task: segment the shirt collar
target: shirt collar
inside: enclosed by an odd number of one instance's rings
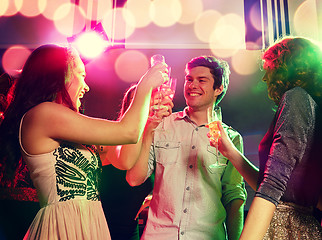
[[[176,120],[177,118],[178,120],[186,118],[190,120],[188,121],[192,121],[187,113],[188,109],[188,106],[186,106],[183,111],[177,112]],[[221,107],[217,106],[214,109],[215,112],[220,121],[222,121],[222,116]]]

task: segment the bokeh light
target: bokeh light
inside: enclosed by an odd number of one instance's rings
[[[18,2],[22,2],[22,4],[21,8],[19,12],[23,15],[27,17],[32,17],[36,16],[40,14],[45,10],[47,0],[30,0],[26,1],[20,0],[15,0],[16,4]],[[17,4],[20,5],[20,3]]]
[[[115,10],[110,10],[104,17],[102,21],[102,25],[109,39],[116,40],[122,40],[127,38],[134,32],[135,28],[133,26],[136,24],[130,25],[127,24],[128,21],[135,21],[135,19],[131,12],[126,9],[118,8],[113,9]]]
[[[261,53],[261,51],[256,51],[240,50],[234,54],[231,59],[231,66],[234,70],[237,73],[241,75],[250,75],[255,73],[259,69],[259,65]]]
[[[214,27],[222,15],[218,11],[214,10],[209,10],[205,11],[199,16],[195,22],[194,26],[194,30],[195,34],[200,41],[207,43],[210,41],[210,37],[214,29]]]
[[[150,16],[149,13],[151,2],[150,0],[128,0],[125,5],[125,8],[132,13],[133,17],[134,17],[135,21],[130,21],[130,19],[126,19],[127,24],[131,25],[136,28],[140,28],[145,27],[151,23],[151,21],[152,21]]]
[[[240,49],[245,49],[246,46],[245,41],[245,31],[244,22],[241,17],[235,14],[228,14],[218,19],[217,23],[210,36],[209,43],[209,47],[215,56],[223,58],[227,58],[233,56]]]
[[[217,48],[228,49],[245,49],[245,27],[243,19],[239,16],[235,14],[228,14],[226,15],[221,17],[218,21],[213,32],[211,33],[210,40],[212,46],[216,46]]]
[[[262,37],[260,37],[255,41],[257,42],[254,42],[250,41],[246,42],[246,49],[251,50],[257,50],[263,48]]]
[[[98,56],[105,51],[105,50],[108,46],[108,42],[103,39],[99,34],[94,31],[89,31],[91,32],[85,32],[79,36],[77,38],[73,45],[74,45],[76,49],[80,52],[81,55],[87,58],[94,58]]]
[[[9,0],[0,1],[0,3],[1,9],[3,5],[4,7],[5,8],[1,11],[5,10],[5,14],[4,12],[3,16],[12,16],[16,14],[20,9],[22,6],[22,0],[17,1]]]
[[[59,7],[58,8],[54,14],[54,23],[57,30],[61,33],[67,36],[71,36],[77,34],[83,30],[85,26],[85,14],[81,8],[74,4],[68,3],[64,3],[66,4],[63,4]]]
[[[149,61],[147,57],[141,52],[136,50],[129,50],[124,52],[119,56],[115,62],[115,71],[118,76],[122,81],[129,82],[138,82],[143,75],[147,70],[149,67]]]
[[[4,15],[6,12],[9,6],[9,0],[3,0],[1,1],[0,2],[0,16]]]
[[[203,4],[201,0],[180,0],[182,8],[182,14],[178,22],[182,24],[190,24],[194,23],[198,16],[202,13],[203,9]]]
[[[254,3],[250,10],[250,21],[252,25],[256,30],[260,31],[262,30],[261,21],[261,17],[260,13],[257,8],[257,3]]]
[[[85,15],[88,20],[94,21],[98,21],[102,20],[106,13],[112,9],[112,1],[102,0],[79,0],[79,6],[83,9],[86,14]]]
[[[221,58],[229,58],[233,56],[234,54],[238,52],[238,49],[224,49],[219,47],[217,48],[213,43],[211,44],[210,45],[210,49],[211,51],[216,57]]]
[[[176,0],[155,0],[151,2],[150,9],[150,14],[151,18],[154,23],[155,24],[160,27],[168,27],[173,25],[177,22],[178,22],[181,17],[182,11],[182,7],[180,1]]]
[[[25,62],[29,56],[31,52],[29,49],[24,46],[20,45],[16,45],[9,47],[5,52],[2,57],[2,65],[4,70],[10,75],[16,75],[17,71],[21,70]]]
[[[128,51],[123,48],[110,48],[110,49],[91,61],[88,65],[94,65],[100,70],[98,71],[102,71],[106,72],[106,76],[111,76],[115,74],[115,69],[114,67],[116,60],[122,52],[126,51]]]
[[[304,37],[309,37],[315,39],[319,38],[318,37],[318,25],[317,14],[316,5],[315,1],[304,1],[297,9],[294,15],[293,24],[294,22],[294,27],[296,35],[300,35]]]
[[[43,12],[42,13],[43,16],[48,19],[53,20],[55,19],[54,15],[55,15],[56,10],[61,6],[67,3],[68,5],[70,2],[70,0],[47,0],[45,8]]]

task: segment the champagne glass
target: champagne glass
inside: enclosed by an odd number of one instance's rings
[[[219,162],[218,145],[218,142],[221,135],[221,133],[219,129],[217,124],[221,121],[219,114],[216,110],[213,110],[213,107],[209,107],[207,110],[207,114],[208,122],[207,126],[209,129],[209,131],[210,139],[214,141],[215,142],[216,154],[216,160],[215,164],[212,165],[212,167],[221,167],[226,165]]]
[[[172,100],[174,96],[176,85],[176,79],[170,77],[171,68],[168,68],[168,70],[169,80],[165,82],[160,86],[159,85],[157,92],[154,94],[159,94],[158,98],[158,102],[157,106],[155,110],[159,110],[161,107],[161,103],[163,98],[167,96],[169,96],[171,99]],[[153,66],[159,63],[164,63],[165,61],[165,59],[163,55],[158,54],[151,56],[151,66]],[[152,119],[158,119],[158,117],[156,115],[156,111],[154,111],[154,113],[152,117]]]
[[[168,85],[170,90],[170,94],[168,95],[172,101],[173,100],[174,96],[176,90],[177,80],[176,78],[170,78],[167,85]]]
[[[176,88],[177,79],[175,78],[169,78],[169,80],[164,83],[160,86],[159,93],[160,91],[160,97],[158,103],[159,109],[161,104],[162,98],[167,96],[172,100],[173,100]]]

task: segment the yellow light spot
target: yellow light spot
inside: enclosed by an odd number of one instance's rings
[[[178,21],[179,23],[184,24],[191,24],[195,22],[198,16],[202,13],[203,9],[203,4],[201,0],[180,0],[182,8],[182,13],[181,17]]]
[[[182,8],[181,3],[177,0],[155,0],[151,3],[150,8],[150,16],[152,20],[157,26],[162,27],[168,27],[173,25],[177,22],[178,22],[181,16],[182,12]]]
[[[58,8],[54,14],[54,23],[57,30],[61,33],[67,36],[71,36],[80,32],[84,29],[85,23],[85,14],[82,9],[77,6],[74,4],[67,3],[62,5]]]
[[[2,58],[2,65],[4,69],[8,74],[12,75],[16,75],[19,70],[21,70],[25,62],[29,56],[31,52],[29,49],[24,46],[20,45],[15,45],[10,47],[5,51],[5,52]]]
[[[117,58],[117,59],[114,66],[116,74],[118,75],[120,79],[126,82],[136,82],[140,80],[140,79],[147,70],[149,67],[149,61],[145,55],[141,52],[136,50],[129,50],[124,52]]]
[[[131,25],[136,28],[140,28],[145,27],[151,23],[151,18],[149,14],[149,13],[151,2],[150,0],[128,0],[125,5],[125,8],[133,15],[134,19],[134,21],[130,21],[130,19],[126,19],[127,24]]]
[[[221,17],[221,15],[218,11],[214,10],[206,10],[208,11],[204,11],[197,19],[194,24],[194,31],[197,38],[203,42],[207,43],[210,41],[210,37],[213,31],[216,24]]]
[[[126,23],[129,21],[135,21],[135,20],[131,12],[126,9],[119,8],[115,8],[117,9],[111,10],[104,16],[102,23],[102,25],[109,39],[118,40],[126,39],[128,37],[133,33],[135,29],[135,28],[132,26],[136,24],[130,25]]]

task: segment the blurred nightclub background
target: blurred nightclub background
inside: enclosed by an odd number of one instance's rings
[[[162,54],[171,68],[171,76],[178,79],[174,103],[174,111],[183,109],[185,105],[183,94],[184,71],[185,63],[194,57],[201,55],[214,55],[229,62],[231,69],[230,84],[227,95],[222,102],[223,121],[238,130],[244,136],[245,154],[254,164],[258,165],[257,150],[259,142],[265,133],[274,113],[271,109],[275,106],[267,97],[266,84],[260,81],[263,75],[260,69],[261,61],[261,52],[278,37],[291,34],[309,37],[318,41],[322,40],[322,1],[315,0],[141,0],[0,0],[0,74],[6,73],[15,76],[32,50],[43,44],[52,43],[74,45],[81,53],[86,64],[87,76],[86,80],[91,89],[84,97],[84,113],[90,116],[117,119],[123,94],[130,85],[138,81],[149,66],[149,58],[155,54]],[[0,89],[2,93],[7,85],[6,78],[0,80]],[[249,188],[249,197],[246,208],[252,200],[252,192]]]

